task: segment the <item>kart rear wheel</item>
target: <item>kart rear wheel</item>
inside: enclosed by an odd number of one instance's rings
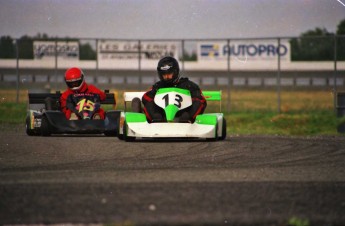
[[[227,134],[227,129],[226,120],[227,119],[223,118],[222,129],[222,134],[220,138],[218,139],[220,140],[224,140],[226,138]]]
[[[41,125],[41,132],[42,136],[50,136],[51,134],[49,121],[46,115],[44,115],[42,116]]]

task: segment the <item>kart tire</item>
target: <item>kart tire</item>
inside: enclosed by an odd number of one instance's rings
[[[116,137],[117,133],[114,131],[105,131],[104,134],[106,136],[112,137]]]
[[[226,120],[227,119],[223,118],[222,129],[222,134],[220,138],[218,139],[220,140],[224,140],[226,138],[227,134],[227,129]]]
[[[46,115],[44,115],[42,116],[41,125],[41,135],[44,136],[50,136],[51,134],[49,121]]]
[[[123,137],[126,142],[130,142],[135,141],[136,137],[133,137],[127,136],[127,132],[128,126],[125,120],[123,130]]]
[[[122,134],[118,134],[118,139],[120,140],[124,140],[124,135]]]
[[[30,120],[30,116],[28,115],[27,114],[26,121],[26,134],[29,136],[35,136],[39,135],[34,129],[30,129],[31,126],[29,125],[31,124]]]
[[[136,97],[134,98],[133,99],[131,103],[132,110],[133,112],[142,113],[142,109],[141,102],[140,98]]]

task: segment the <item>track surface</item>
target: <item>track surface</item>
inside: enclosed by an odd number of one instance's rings
[[[25,134],[23,126],[0,125],[0,224],[46,224],[69,223],[73,224],[150,225],[287,225],[290,219],[309,220],[310,225],[345,225],[345,137],[292,137],[270,136],[232,136],[221,142],[155,142],[141,141],[129,143],[110,137],[84,137],[76,136],[30,137]]]

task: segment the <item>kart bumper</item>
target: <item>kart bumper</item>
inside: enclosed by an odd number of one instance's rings
[[[45,129],[48,129],[49,134],[102,134],[117,135],[120,117],[120,111],[110,111],[106,112],[106,116],[104,120],[67,120],[65,116],[62,112],[58,111],[48,111],[42,114],[34,113],[32,111],[32,119],[31,128],[32,128],[40,133],[42,126],[42,118],[46,116],[47,122],[46,120],[47,125],[46,125]]]
[[[62,112],[47,112],[46,115],[49,121],[49,129],[52,134],[98,134],[107,133],[117,134],[120,116],[120,112],[116,111],[106,112],[106,116],[104,120],[67,120]]]
[[[138,123],[127,123],[127,136],[131,137],[154,138],[216,138],[216,127],[213,125],[208,125],[184,123],[152,123],[150,124],[146,122],[142,122]]]

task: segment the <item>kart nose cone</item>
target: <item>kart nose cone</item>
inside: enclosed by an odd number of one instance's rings
[[[174,120],[176,114],[179,110],[179,109],[177,106],[173,105],[169,105],[164,109],[165,111],[166,117],[168,122],[170,122]]]

